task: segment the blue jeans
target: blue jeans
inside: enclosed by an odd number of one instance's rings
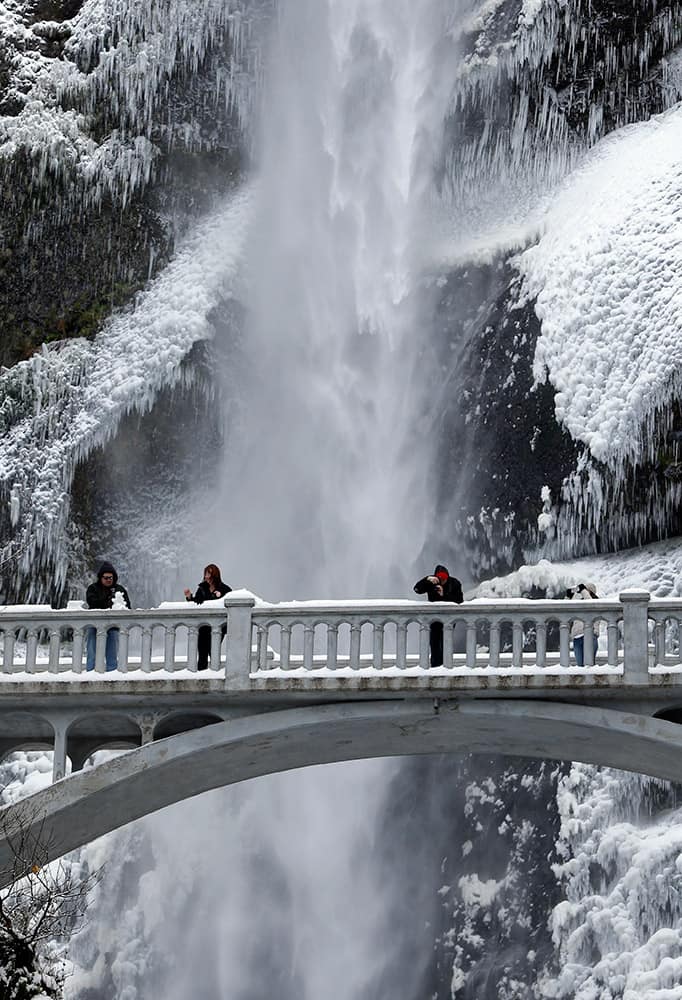
[[[573,643],[576,665],[580,666],[584,666],[584,636],[574,637]],[[594,652],[595,658],[598,648],[598,638],[596,634],[593,634]]]
[[[106,670],[109,671],[117,669],[119,630],[118,628],[111,628],[107,630],[105,653],[105,658]],[[95,669],[96,649],[96,629],[93,627],[87,627],[86,644],[87,649],[86,664],[86,670],[90,671]]]

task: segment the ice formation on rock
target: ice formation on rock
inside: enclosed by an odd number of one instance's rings
[[[14,534],[0,554],[0,561],[12,560],[17,572],[30,580],[28,598],[38,596],[40,571],[47,566],[52,570],[57,585],[63,584],[68,563],[70,487],[77,462],[113,435],[122,416],[133,408],[143,412],[152,407],[158,391],[183,379],[183,361],[194,342],[212,337],[211,311],[239,292],[240,266],[252,200],[247,190],[230,197],[218,212],[199,224],[179,249],[173,261],[128,310],[112,316],[94,342],[79,340],[46,346],[41,353],[0,374],[0,384],[4,398],[0,412],[3,430],[0,446],[0,482],[8,490]]]

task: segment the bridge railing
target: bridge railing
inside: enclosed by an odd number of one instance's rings
[[[257,672],[397,670],[431,670],[430,638],[434,624],[442,630],[443,669],[468,671],[534,667],[541,670],[553,667],[570,668],[573,664],[570,646],[571,625],[577,617],[575,602],[559,601],[510,600],[497,602],[474,601],[459,605],[437,604],[425,605],[412,602],[371,602],[360,607],[355,601],[312,605],[297,603],[255,607],[252,615]],[[585,643],[585,665],[616,669],[622,665],[623,606],[617,601],[591,601],[589,607],[581,603],[580,616],[587,630],[604,637],[596,657],[592,643]]]
[[[47,606],[17,606],[0,608],[0,634],[2,641],[0,674],[82,672],[86,671],[88,638],[91,633],[95,641],[94,673],[106,672],[106,643],[109,629],[118,631],[118,670],[124,672],[141,670],[147,673],[159,670],[197,670],[197,643],[200,626],[210,629],[211,669],[224,670],[224,660],[221,656],[222,631],[226,624],[226,612],[221,603],[213,602],[209,605],[177,605],[146,610],[95,611],[78,609],[54,610]]]
[[[682,601],[652,600],[646,591],[623,591],[618,600],[570,601],[507,600],[466,602],[461,605],[400,601],[263,603],[245,592],[199,607],[187,602],[149,610],[91,611],[74,606],[58,611],[42,605],[0,608],[0,674],[84,672],[88,630],[95,629],[95,674],[106,672],[105,648],[109,629],[118,629],[118,672],[197,670],[197,640],[201,626],[210,630],[210,670],[225,675],[227,686],[243,689],[267,679],[374,676],[439,675],[584,674],[576,665],[570,637],[572,622],[582,620],[586,636],[597,634],[600,642],[595,656],[592,642],[584,641],[584,663],[590,675],[611,675],[609,683],[645,684],[653,673],[682,670],[679,641]],[[433,625],[442,627],[443,665],[431,665],[430,642]],[[227,642],[221,642],[227,627]]]

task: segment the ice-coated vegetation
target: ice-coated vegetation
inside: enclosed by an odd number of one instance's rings
[[[682,818],[674,790],[665,784],[621,772],[576,763],[560,781],[557,798],[561,820],[558,848],[562,858],[555,868],[566,897],[554,910],[551,917],[552,932],[559,952],[560,973],[542,983],[541,996],[561,1000],[588,1000],[608,996],[631,1000],[661,1000],[678,996],[682,971]]]
[[[0,562],[11,560],[14,572],[30,581],[27,599],[35,599],[40,591],[39,572],[49,569],[57,586],[64,584],[68,563],[69,528],[71,516],[70,488],[77,462],[113,435],[123,415],[133,409],[143,412],[151,407],[160,389],[176,384],[183,376],[183,361],[194,342],[212,337],[211,311],[238,293],[240,263],[251,205],[248,190],[230,197],[220,210],[198,225],[178,250],[174,260],[128,310],[113,316],[94,341],[68,341],[46,346],[42,352],[0,374],[2,442],[0,446],[0,475],[10,506],[13,535],[0,554]]]
[[[0,5],[0,20],[10,81],[3,96],[13,113],[0,115],[0,159],[18,158],[23,185],[55,186],[67,200],[79,191],[96,204],[108,195],[123,206],[150,180],[160,148],[180,144],[191,150],[225,141],[222,135],[201,133],[190,119],[162,118],[174,77],[197,75],[210,49],[222,46],[222,57],[214,61],[212,78],[205,82],[207,103],[233,109],[241,121],[246,121],[256,64],[249,37],[252,18],[262,5],[236,0],[210,0],[199,4],[184,0],[87,0],[74,18],[64,22],[30,22],[31,5],[8,1]],[[59,59],[46,53],[45,38],[59,42]]]

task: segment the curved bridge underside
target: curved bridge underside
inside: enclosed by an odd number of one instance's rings
[[[54,859],[136,819],[174,803],[206,791],[262,775],[318,764],[374,757],[465,752],[582,761],[676,781],[682,780],[682,729],[678,724],[623,711],[529,700],[442,702],[439,707],[432,701],[379,701],[306,707],[255,715],[218,723],[142,746],[96,767],[76,773],[0,812],[0,885],[6,885],[17,872],[17,842],[40,844],[35,856]],[[31,867],[32,857],[22,857],[26,869]]]

